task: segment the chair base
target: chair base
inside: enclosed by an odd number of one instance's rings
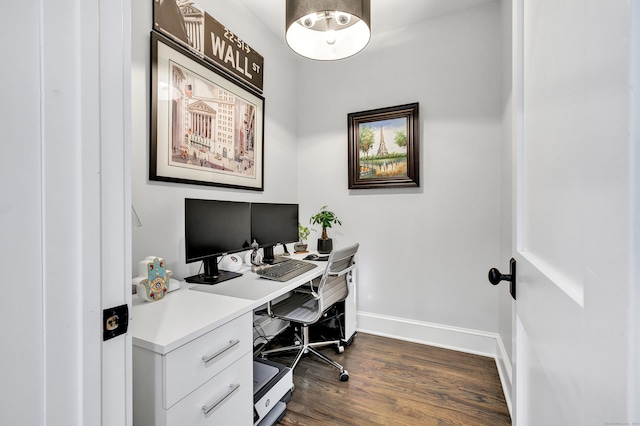
[[[335,340],[309,343],[309,329],[307,325],[302,325],[302,339],[298,335],[294,336],[302,343],[298,344],[264,351],[260,354],[264,358],[268,355],[276,353],[291,351],[297,351],[296,357],[290,367],[293,371],[304,354],[313,354],[326,363],[336,368],[340,371],[340,381],[347,381],[349,377],[348,371],[340,364],[329,358],[315,349],[315,347],[320,347],[334,344],[341,348],[342,348],[342,344],[341,340]]]

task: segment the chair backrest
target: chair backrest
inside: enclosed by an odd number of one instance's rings
[[[356,244],[345,248],[333,250],[330,254],[327,263],[326,269],[320,279],[317,292],[319,296],[319,311],[322,313],[335,304],[346,299],[349,293],[349,283],[352,278],[352,273],[355,268],[355,258],[360,244]]]

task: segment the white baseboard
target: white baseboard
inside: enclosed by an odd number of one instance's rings
[[[499,334],[433,323],[424,322],[358,311],[357,316],[357,331],[370,334],[459,351],[494,358],[509,411],[511,415],[512,380],[511,373],[511,364]]]
[[[497,352],[495,358],[497,368],[503,390],[510,415],[513,420],[512,407],[512,366],[502,340],[499,334],[496,334],[496,346]]]

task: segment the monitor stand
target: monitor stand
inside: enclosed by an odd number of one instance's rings
[[[218,256],[209,258],[203,260],[204,270],[204,274],[199,274],[185,278],[185,282],[196,284],[212,285],[242,276],[242,273],[222,270],[218,270]]]
[[[266,264],[270,264],[271,265],[288,261],[289,259],[281,256],[287,256],[291,254],[286,250],[286,245],[282,244],[285,248],[285,252],[280,256],[274,256],[274,246],[263,247],[263,257],[262,262]]]

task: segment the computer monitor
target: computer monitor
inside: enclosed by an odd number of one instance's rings
[[[250,249],[251,233],[251,204],[246,202],[237,202],[186,198],[185,203],[185,241],[186,263],[192,263],[198,261],[203,261],[204,273],[184,279],[188,282],[202,284],[215,284],[242,275],[241,273],[219,270],[217,257]]]
[[[252,242],[255,240],[263,250],[263,263],[277,263],[273,250],[274,246],[280,243],[282,244],[291,243],[298,241],[298,204],[263,203],[251,203],[251,236]],[[285,245],[285,252],[287,252]]]

